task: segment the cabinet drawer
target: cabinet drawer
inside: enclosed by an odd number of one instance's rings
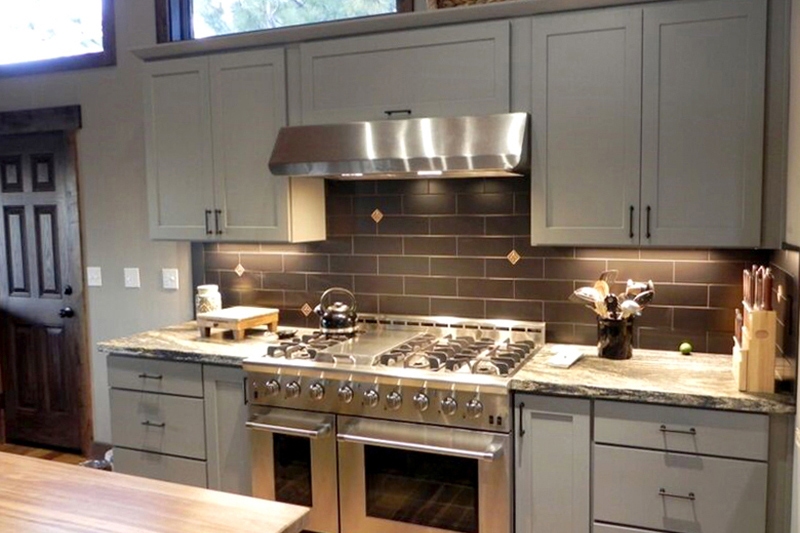
[[[154,359],[109,355],[108,360],[108,371],[109,387],[117,388],[198,397],[203,397],[201,364],[184,363]]]
[[[114,468],[115,472],[205,488],[207,487],[206,472],[206,465],[204,461],[167,456],[154,453],[118,448],[114,448]]]
[[[594,520],[681,533],[756,533],[765,531],[766,515],[767,463],[651,451],[599,445],[594,445]]]
[[[202,399],[197,399],[113,389],[110,391],[112,440],[114,445],[136,449],[200,459],[206,459],[205,448],[204,404]]]
[[[768,457],[769,420],[767,415],[729,412],[617,402],[597,401],[595,405],[595,442],[647,448],[666,451],[704,454],[766,461]]]

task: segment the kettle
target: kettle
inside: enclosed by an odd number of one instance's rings
[[[320,299],[320,303],[315,307],[314,312],[320,316],[320,329],[322,333],[330,335],[353,335],[356,331],[357,316],[356,309],[356,300],[354,294],[348,290],[340,287],[334,287],[327,290],[323,293]],[[337,300],[333,300],[333,303],[326,304],[326,300],[332,300],[331,295],[336,293],[345,294],[351,302],[347,303]]]

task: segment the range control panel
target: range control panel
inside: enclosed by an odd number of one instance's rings
[[[484,393],[477,386],[470,390],[450,388],[439,386],[435,388],[423,386],[378,383],[260,373],[249,373],[247,381],[247,396],[253,404],[329,413],[385,419],[500,432],[508,432],[513,425],[510,418],[511,400],[510,394]]]

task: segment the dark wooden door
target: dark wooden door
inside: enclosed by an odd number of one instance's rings
[[[63,133],[0,136],[0,314],[0,366],[5,396],[5,427],[7,440],[77,450],[82,448],[82,372],[80,351],[84,345],[83,292],[74,147],[69,134]]]

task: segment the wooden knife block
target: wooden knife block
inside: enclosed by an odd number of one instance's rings
[[[775,385],[776,315],[775,311],[753,310],[745,303],[741,345],[734,339],[732,370],[740,391],[773,393]]]

